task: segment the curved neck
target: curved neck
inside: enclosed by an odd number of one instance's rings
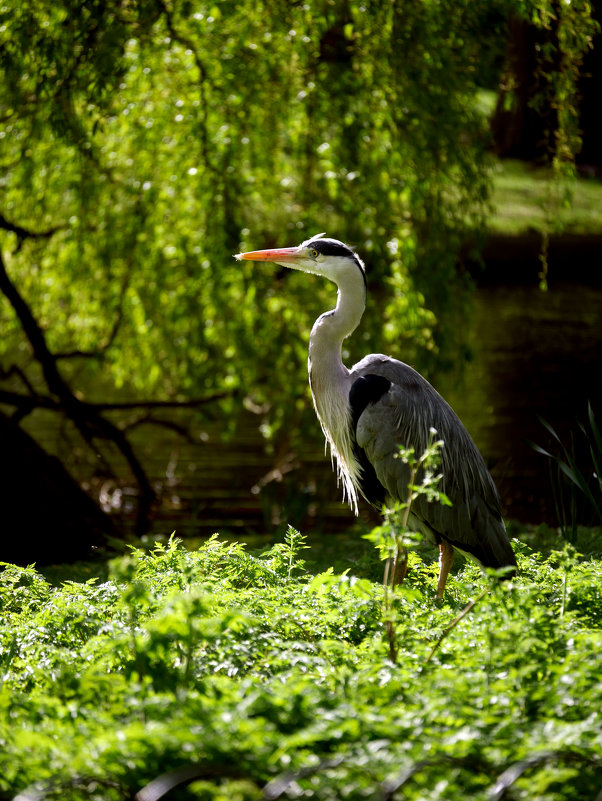
[[[342,362],[341,351],[343,340],[355,330],[361,319],[366,304],[366,287],[362,272],[358,269],[337,277],[338,295],[336,308],[320,316],[316,321],[311,332],[309,346],[309,368],[310,382],[315,408],[323,430],[337,464],[338,478],[342,481],[346,497],[357,515],[357,494],[356,485],[359,480],[359,467],[354,455],[351,434],[351,410],[349,402],[350,372]]]
[[[353,332],[359,324],[366,305],[366,288],[364,279],[359,269],[342,275],[337,281],[338,289],[337,303],[335,309],[325,313],[316,320],[311,332],[309,344],[309,358],[312,377],[333,375],[342,370],[346,374],[348,372],[342,363],[341,350],[343,340]]]

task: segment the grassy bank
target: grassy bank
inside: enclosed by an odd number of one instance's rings
[[[411,567],[393,605],[399,661],[391,663],[382,621],[383,589],[359,564],[357,574],[307,571],[300,537],[293,535],[261,555],[214,539],[192,553],[172,542],[148,554],[138,551],[113,563],[107,581],[67,582],[54,588],[35,570],[7,566],[1,575],[2,687],[0,691],[0,797],[7,800],[26,788],[37,798],[120,800],[132,798],[146,784],[167,773],[163,786],[142,797],[159,799],[171,784],[192,782],[168,798],[239,800],[268,798],[353,799],[492,799],[504,796],[540,801],[596,798],[602,770],[602,687],[598,663],[602,644],[602,560],[554,550],[549,557],[517,543],[521,576],[515,583],[494,583],[464,618],[449,628],[469,601],[478,597],[487,580],[474,565],[466,564],[450,579],[444,605],[433,603],[436,567],[411,554]]]
[[[523,234],[533,230],[559,234],[571,234],[586,235],[602,233],[602,181],[592,178],[578,178],[568,181],[559,181],[552,173],[551,169],[513,160],[503,160],[496,163],[493,172],[493,194],[492,201],[493,211],[488,225],[492,233],[505,234],[509,236]]]

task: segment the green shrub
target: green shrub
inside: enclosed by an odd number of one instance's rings
[[[0,576],[0,638],[2,678],[0,693],[0,798],[9,798],[28,787],[37,787],[41,798],[122,800],[133,796],[141,787],[166,773],[165,785],[190,782],[168,798],[233,799],[285,798],[346,799],[499,799],[511,784],[512,798],[547,801],[594,798],[600,787],[602,744],[600,654],[602,647],[602,563],[573,551],[554,552],[547,558],[517,544],[520,574],[516,582],[493,583],[467,615],[442,638],[459,611],[490,581],[469,563],[449,578],[446,603],[435,606],[432,570],[410,551],[408,572],[394,599],[398,663],[389,661],[389,643],[382,624],[383,586],[348,573],[307,573],[300,559],[304,539],[291,529],[285,541],[258,555],[214,537],[193,553],[173,540],[149,553],[138,550],[112,564],[109,580],[51,586],[32,568],[5,567]]]

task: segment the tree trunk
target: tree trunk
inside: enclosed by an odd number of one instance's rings
[[[583,68],[579,84],[581,98],[580,109],[580,121],[582,132],[582,148],[577,157],[577,162],[581,172],[588,177],[602,178],[602,35],[599,33],[594,39],[592,49],[585,54]],[[597,0],[592,5],[592,15],[602,29],[602,0]]]
[[[496,106],[491,124],[495,149],[498,155],[530,161],[549,161],[554,152],[555,134],[557,127],[557,114],[543,74],[558,68],[553,60],[558,58],[557,48],[546,48],[545,44],[556,43],[557,35],[554,29],[548,31],[539,29],[520,18],[514,17],[509,20],[506,58]],[[542,57],[542,52],[553,53],[546,59]],[[537,109],[533,108],[532,101],[538,99]]]
[[[0,410],[0,491],[2,495],[2,512],[0,520],[0,560],[19,564],[68,562],[92,556],[94,548],[106,542],[108,536],[116,535],[111,519],[97,507],[67,472],[58,459],[49,455],[24,431]]]

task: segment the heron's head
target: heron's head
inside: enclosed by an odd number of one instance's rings
[[[320,275],[340,285],[350,273],[356,274],[360,273],[365,283],[365,267],[360,258],[345,244],[335,239],[327,238],[322,233],[305,241],[296,247],[270,249],[254,251],[236,254],[235,259],[269,262],[305,272]]]

